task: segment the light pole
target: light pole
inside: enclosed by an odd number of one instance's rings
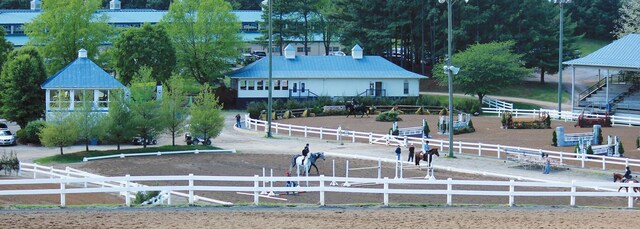
[[[449,120],[448,124],[449,132],[449,157],[454,157],[453,150],[453,136],[454,132],[453,123],[453,100],[452,89],[453,91],[452,82],[452,73],[457,74],[459,68],[455,68],[455,67],[451,65],[452,53],[452,5],[456,0],[439,0],[439,3],[447,3],[448,17],[448,53],[446,67],[445,65],[444,69],[448,76],[448,92],[449,90],[448,97],[449,103],[448,110]],[[465,0],[466,3],[469,0]]]
[[[563,52],[563,18],[563,5],[566,3],[571,3],[571,0],[549,0],[549,2],[551,2],[559,4],[560,8],[559,23],[560,30],[559,31],[559,43],[558,74],[558,110],[559,114],[562,110],[561,111],[562,95],[561,93],[562,89],[562,74],[563,66],[562,68]]]
[[[268,0],[269,14],[269,31],[268,54],[268,100],[267,127],[267,137],[272,137],[271,129],[272,113],[272,57],[272,0]]]

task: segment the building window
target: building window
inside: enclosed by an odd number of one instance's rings
[[[97,96],[98,104],[97,104],[99,108],[106,108],[108,107],[109,97],[109,91],[107,90],[98,90],[97,92]]]
[[[74,93],[74,109],[77,109],[82,107],[86,105],[89,106],[89,110],[93,105],[94,97],[93,90],[75,90]]]
[[[240,90],[247,90],[247,81],[245,80],[240,80]]]
[[[405,95],[409,94],[409,84],[408,80],[404,80],[404,93]]]
[[[49,92],[50,98],[49,105],[49,109],[59,109],[59,96],[60,92],[57,90],[50,90]]]
[[[282,90],[288,90],[288,81],[286,80],[281,80],[281,84],[280,82]]]
[[[280,81],[278,80],[274,80],[274,90],[280,90]]]
[[[248,86],[248,90],[255,90],[254,80],[253,82],[253,80],[248,80],[247,82]]]
[[[305,52],[304,49],[304,47],[297,47],[297,52]],[[307,47],[307,52],[311,52],[311,47]]]
[[[258,80],[257,83],[257,89],[255,90],[264,90],[264,81],[262,80]]]
[[[339,47],[337,46],[333,46],[329,47],[329,49],[330,52],[335,52],[340,51]]]

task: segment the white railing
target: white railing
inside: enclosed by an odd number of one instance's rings
[[[24,177],[24,172],[28,172],[33,173],[33,179],[38,179],[44,177],[51,179],[59,179],[64,180],[86,178],[104,178],[106,177],[67,167],[63,170],[41,165],[28,163],[20,162],[20,171]],[[171,205],[171,195],[189,198],[189,202],[191,205],[195,201],[202,201],[216,204],[231,205],[233,203],[208,198],[195,195],[191,192],[188,194],[172,191],[160,193],[167,196],[167,203]],[[94,181],[81,182],[79,187],[88,188],[92,186],[109,187],[113,188],[129,186],[130,187],[148,187],[148,186],[131,182],[111,181],[105,181],[98,180]],[[125,196],[127,206],[130,206],[130,199],[135,197],[135,193],[121,191],[118,193],[122,196]],[[62,201],[60,205],[64,206],[64,201]]]
[[[163,155],[184,154],[188,154],[211,153],[235,153],[236,151],[235,149],[229,150],[202,150],[194,149],[196,150],[175,151],[163,152],[157,151],[159,152],[139,153],[133,153],[108,155],[104,156],[88,157],[84,157],[82,161],[86,162],[90,160],[95,160],[115,158],[135,157],[142,156],[159,156]]]
[[[254,196],[254,205],[259,205],[259,197],[265,197],[259,193],[272,192],[314,192],[319,194],[319,205],[325,206],[325,196],[326,192],[341,193],[364,193],[383,194],[383,205],[389,206],[389,194],[400,195],[447,195],[446,205],[453,205],[453,196],[508,196],[508,204],[514,207],[516,197],[570,197],[570,206],[576,206],[576,197],[627,197],[627,208],[634,208],[634,197],[640,197],[640,193],[628,192],[594,191],[587,189],[577,189],[584,186],[592,186],[601,188],[634,187],[640,187],[639,183],[585,182],[574,182],[569,183],[555,182],[521,182],[512,180],[506,181],[453,180],[449,178],[445,180],[412,179],[364,178],[326,177],[322,175],[315,177],[284,177],[236,176],[195,176],[191,174],[187,176],[134,176],[46,179],[0,180],[0,186],[5,185],[38,184],[57,184],[61,188],[51,189],[9,190],[0,189],[0,196],[15,195],[42,195],[51,194],[60,195],[60,205],[65,206],[66,194],[87,193],[100,193],[154,191],[170,192],[181,191],[188,191],[190,204],[194,198],[193,192],[249,192]],[[283,185],[278,187],[261,186],[260,183],[273,182],[287,182],[285,181],[309,182],[310,186],[287,187]],[[166,186],[139,186],[132,185],[134,181],[175,181],[176,185]],[[356,187],[329,186],[330,182],[365,183],[380,184],[366,188]],[[111,186],[79,188],[82,183],[119,183],[125,186]],[[234,182],[233,186],[194,185],[194,183],[202,184],[202,181]],[[520,188],[516,191],[516,187],[527,187],[550,188],[550,190],[537,190],[525,191]],[[424,188],[414,188],[408,189],[400,185],[423,185]],[[125,195],[125,205],[130,206],[130,195]],[[505,191],[488,191],[497,187]],[[554,203],[554,205],[561,205],[566,203]]]
[[[523,151],[541,154],[544,153],[549,155],[551,159],[556,159],[562,164],[566,164],[570,161],[576,162],[580,168],[600,168],[605,171],[609,165],[617,165],[622,171],[622,166],[626,166],[640,168],[640,160],[625,158],[607,156],[591,155],[584,157],[580,154],[569,152],[555,151],[529,148],[496,144],[473,143],[458,141],[453,141],[453,152],[459,154],[495,157],[499,159],[506,159],[506,150],[513,151]],[[419,137],[396,136],[385,134],[378,134],[370,132],[362,132],[349,130],[315,127],[301,126],[272,122],[272,130],[277,134],[286,134],[291,137],[295,132],[301,134],[305,137],[312,135],[316,135],[321,139],[336,139],[336,141],[345,140],[350,141],[355,143],[357,140],[364,141],[370,144],[375,144],[388,145],[392,143],[401,143],[406,146],[412,143],[422,145],[427,143],[431,147],[438,147],[440,151],[448,151],[449,141],[437,139],[424,139]],[[267,121],[252,119],[246,114],[245,122],[248,129],[252,129],[256,131],[266,131]],[[602,166],[594,167],[596,162]],[[380,139],[386,139],[382,142]]]
[[[497,114],[497,116],[501,116],[505,112],[511,112],[515,117],[522,116],[537,116],[545,112],[549,114],[552,119],[555,119],[567,121],[577,121],[579,116],[583,113],[574,113],[569,111],[565,111],[559,112],[556,110],[541,109],[537,110],[527,109],[509,109],[484,107],[482,109],[483,113],[493,114]],[[640,126],[640,118],[629,117],[621,116],[609,115],[612,125],[623,126]],[[605,115],[591,114],[584,114],[584,118],[605,118]]]
[[[513,109],[513,104],[502,101],[488,96],[484,96],[482,102],[484,104],[492,108],[504,109],[511,110]]]

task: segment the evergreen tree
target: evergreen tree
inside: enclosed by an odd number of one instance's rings
[[[130,88],[131,94],[129,105],[131,112],[131,125],[138,136],[143,138],[143,148],[146,148],[148,140],[152,139],[158,136],[162,129],[162,120],[160,110],[161,103],[160,103],[159,98],[156,98],[156,83],[151,77],[151,69],[147,67],[142,67],[134,77],[133,81]]]
[[[619,11],[620,13],[620,18],[618,19],[615,34],[617,38],[621,38],[626,35],[632,33],[640,33],[640,2],[635,0],[622,0],[622,6]]]

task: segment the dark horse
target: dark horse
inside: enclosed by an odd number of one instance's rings
[[[624,177],[622,174],[614,173],[613,174],[613,181],[615,184],[619,179],[621,183]],[[631,178],[633,179],[628,179],[623,183],[638,183],[640,182],[636,179]],[[633,190],[635,192],[640,192],[640,187],[634,187]],[[624,187],[626,190],[628,193],[628,187]],[[623,187],[620,187],[618,191],[619,192]]]
[[[429,149],[426,153],[422,152],[416,154],[415,157],[415,165],[419,165],[420,164],[420,160],[423,160],[428,162],[428,167],[431,167],[432,157],[434,155],[438,156],[439,158],[439,153],[437,148],[431,148],[433,149]]]
[[[292,157],[291,166],[289,169],[290,172],[292,168],[296,168],[296,165],[300,165],[299,171],[297,171],[298,174],[303,175],[305,170],[308,174],[310,172],[311,166],[315,167],[317,173],[319,176],[319,171],[315,163],[318,158],[325,160],[325,157],[323,152],[318,152],[314,153],[309,153],[306,159],[301,155],[295,155]],[[303,158],[304,160],[304,165],[303,162]]]
[[[369,113],[372,107],[360,105],[356,105],[349,103],[345,105],[345,107],[348,112],[347,118],[351,115],[355,116],[354,117],[358,114],[361,114],[361,119],[366,113],[367,117],[369,117]]]

